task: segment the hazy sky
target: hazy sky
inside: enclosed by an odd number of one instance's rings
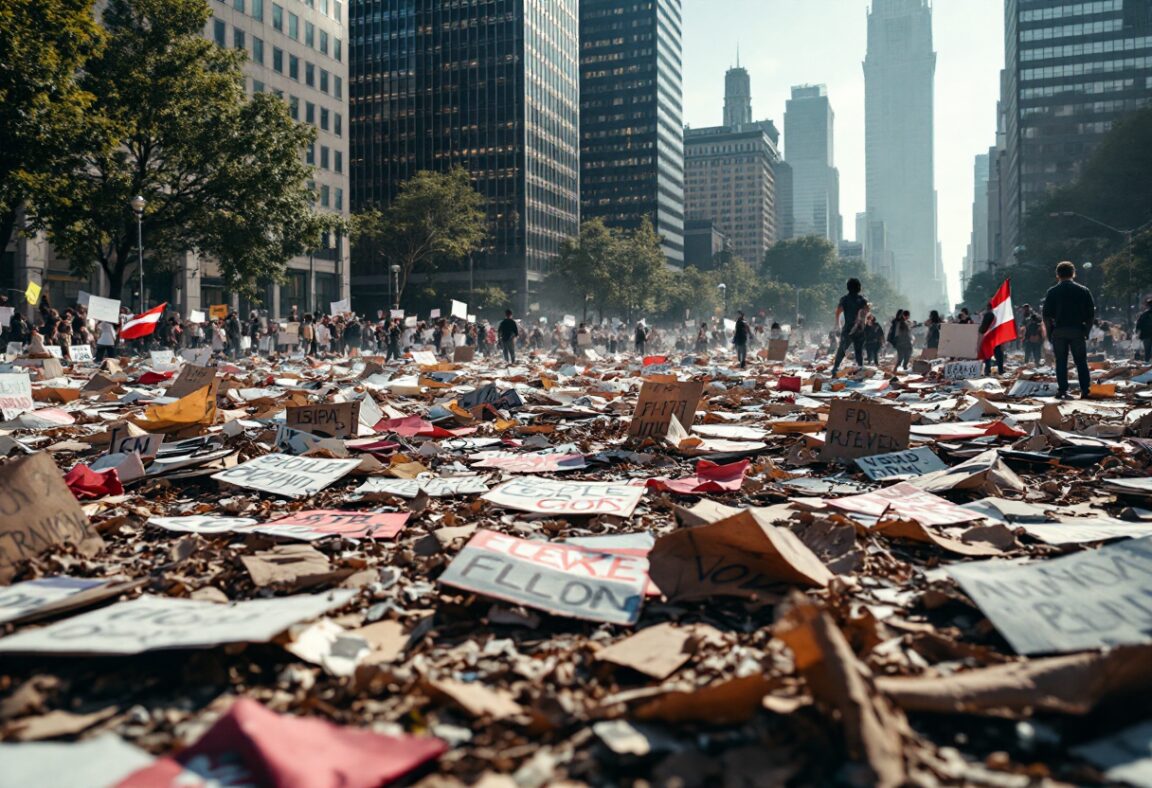
[[[738,43],[741,63],[751,74],[754,118],[774,120],[783,134],[783,114],[792,85],[826,83],[835,118],[835,158],[841,180],[841,210],[846,238],[855,237],[855,214],[865,207],[864,110],[863,60],[866,52],[868,0],[683,0],[685,122],[693,126],[718,125],[722,120],[724,70],[735,64]],[[958,298],[960,269],[970,236],[973,189],[973,157],[994,143],[996,102],[1003,59],[1003,0],[935,0],[933,24],[937,63],[936,75],[935,154],[936,187],[939,195],[939,228],[951,302]]]

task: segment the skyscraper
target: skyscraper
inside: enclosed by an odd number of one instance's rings
[[[738,65],[725,73],[725,96],[723,122],[724,126],[735,129],[752,122],[751,87],[750,76],[747,70]]]
[[[936,200],[934,181],[934,77],[936,57],[933,47],[931,9],[926,0],[873,0],[868,17],[868,51],[864,62],[866,113],[866,208],[870,234],[866,242],[866,258],[879,261],[888,257],[879,250],[868,249],[868,240],[886,239],[891,256],[894,284],[908,297],[917,313],[943,305],[945,290],[938,259]]]
[[[684,180],[681,61],[682,49],[681,0],[582,0],[580,4],[581,199],[583,219],[601,217],[611,227],[634,229],[647,217],[663,240],[663,248],[670,263],[681,266],[684,261]]]
[[[474,257],[474,283],[501,286],[524,311],[564,240],[579,233],[579,25],[577,0],[491,0],[463,3],[452,0],[364,0],[351,5],[352,58],[350,62],[352,209],[389,204],[401,183],[422,170],[444,171],[459,165],[470,173],[475,187],[486,197],[489,231],[485,250]],[[382,304],[388,289],[388,272],[374,268],[371,261],[358,261],[352,298]],[[424,281],[465,293],[472,279],[467,261],[445,266]]]
[[[989,196],[990,156],[986,153],[977,155],[974,160],[974,197],[972,207],[972,229],[967,259],[962,274],[962,280],[967,281],[974,273],[986,269],[989,259],[988,254],[990,246],[989,235]]]
[[[1050,190],[1072,183],[1101,140],[1118,118],[1152,101],[1152,0],[1099,0],[1073,3],[1054,0],[1005,0],[1005,78],[1002,82],[1001,104],[1004,114],[1004,153],[999,185],[1003,203],[1000,252],[1000,263],[1012,263],[1021,240],[1021,226],[1028,213]]]
[[[836,245],[841,238],[841,220],[839,210],[839,175],[834,166],[834,115],[824,85],[792,87],[792,98],[787,102],[784,123],[785,160],[792,170],[792,206],[790,236],[797,236],[820,235]]]

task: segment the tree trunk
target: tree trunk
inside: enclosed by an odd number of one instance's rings
[[[16,209],[14,209],[0,213],[0,252],[6,249],[8,244],[12,237],[16,222]]]

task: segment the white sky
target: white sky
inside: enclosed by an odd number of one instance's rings
[[[867,44],[866,14],[869,0],[683,0],[685,122],[693,126],[718,125],[722,120],[724,70],[735,64],[738,43],[741,64],[751,72],[754,119],[773,119],[783,134],[783,113],[793,84],[826,83],[835,116],[835,157],[841,180],[841,210],[846,238],[855,237],[855,214],[865,206],[864,85],[862,66]],[[934,42],[937,53],[935,138],[936,187],[939,195],[939,232],[951,300],[958,298],[960,269],[970,236],[973,189],[973,158],[994,143],[996,102],[999,94],[999,72],[1003,65],[1003,0],[934,0]]]

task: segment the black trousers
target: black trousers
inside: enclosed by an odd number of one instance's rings
[[[738,362],[741,368],[746,368],[747,350],[747,343],[735,343],[734,345],[736,352]]]
[[[1034,342],[1027,341],[1023,342],[1025,362],[1027,364],[1031,360],[1038,364],[1042,362],[1042,342]]]
[[[1067,393],[1069,387],[1068,372],[1068,353],[1071,352],[1076,367],[1080,388],[1083,395],[1087,396],[1091,383],[1091,378],[1087,358],[1087,349],[1085,337],[1071,338],[1054,337],[1051,341],[1055,357],[1056,376],[1059,392],[1063,394]]]
[[[995,347],[991,358],[985,360],[984,365],[984,375],[991,375],[992,364],[994,360],[997,366],[998,372],[1001,376],[1004,372],[1005,356],[1003,345]]]
[[[863,334],[852,335],[847,326],[842,332],[840,342],[836,352],[833,368],[834,371],[838,370],[846,354],[848,346],[852,345],[856,362],[858,367],[863,366],[863,349],[864,339]]]
[[[1147,339],[1142,342],[1143,346],[1144,360],[1146,363],[1152,360],[1152,339]]]

